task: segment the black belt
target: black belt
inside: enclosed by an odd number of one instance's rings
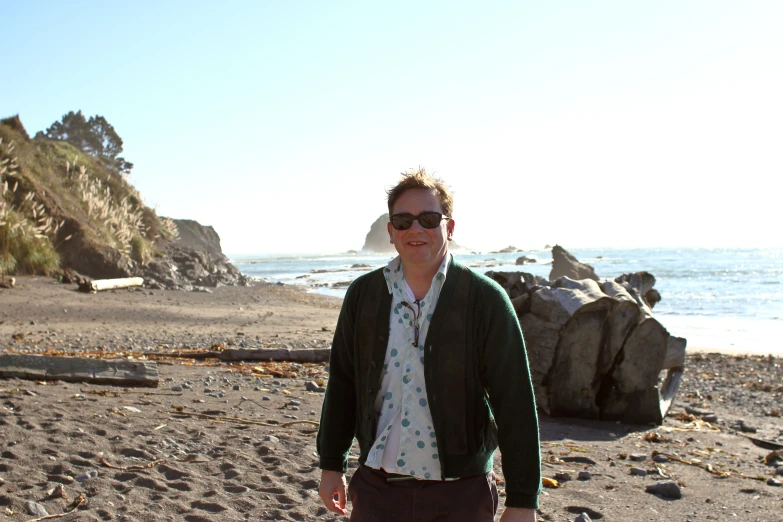
[[[376,469],[366,465],[364,466],[369,469],[369,470],[384,477],[388,482],[392,482],[405,481],[416,480],[422,483],[433,482],[437,482],[439,483],[444,481],[439,480],[423,479],[410,475],[400,474],[394,473],[390,473],[382,469]],[[447,479],[446,482],[450,482],[456,480],[461,480],[459,479]]]

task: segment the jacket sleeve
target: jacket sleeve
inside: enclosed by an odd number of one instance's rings
[[[541,491],[541,465],[539,431],[534,394],[523,335],[514,309],[505,291],[493,281],[484,278],[479,303],[483,337],[483,358],[482,379],[498,429],[498,440],[507,495],[506,507],[538,508],[538,497]]]
[[[319,456],[319,467],[324,470],[338,471],[343,473],[347,472],[347,459],[354,437],[356,410],[356,402],[354,360],[354,333],[356,318],[356,303],[358,296],[357,285],[355,281],[347,291],[339,317],[330,353],[330,371],[323,403],[317,440],[317,452]]]

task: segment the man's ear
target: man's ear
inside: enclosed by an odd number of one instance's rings
[[[391,222],[388,222],[387,225],[387,231],[389,235],[391,245],[392,243],[393,245],[393,241],[392,230],[393,230]]]
[[[451,239],[454,233],[455,226],[455,222],[453,219],[449,219],[447,226],[448,238]]]

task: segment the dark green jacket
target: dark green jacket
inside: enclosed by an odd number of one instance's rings
[[[424,344],[425,385],[436,434],[443,478],[462,477],[485,473],[492,469],[492,456],[499,444],[509,507],[537,508],[541,484],[539,433],[533,392],[524,342],[518,321],[505,291],[492,280],[465,267],[452,259]],[[348,289],[339,318],[330,356],[330,374],[323,405],[317,445],[321,469],[346,472],[348,455],[354,437],[358,440],[360,449],[359,463],[363,464],[375,439],[377,424],[374,402],[379,389],[388,340],[391,297],[381,268],[356,279]]]

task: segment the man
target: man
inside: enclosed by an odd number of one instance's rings
[[[327,510],[346,515],[346,495],[350,495],[352,506],[351,521],[493,521],[498,501],[492,465],[494,450],[501,447],[507,505],[500,522],[534,521],[541,484],[539,436],[534,398],[522,333],[508,297],[497,284],[455,261],[447,249],[455,228],[452,193],[441,181],[420,170],[408,172],[388,194],[390,221],[386,228],[399,256],[384,267],[357,278],[348,289],[338,321],[331,352],[330,371],[317,441],[322,473],[319,492]],[[355,436],[360,448],[359,465],[346,489],[347,456]]]

